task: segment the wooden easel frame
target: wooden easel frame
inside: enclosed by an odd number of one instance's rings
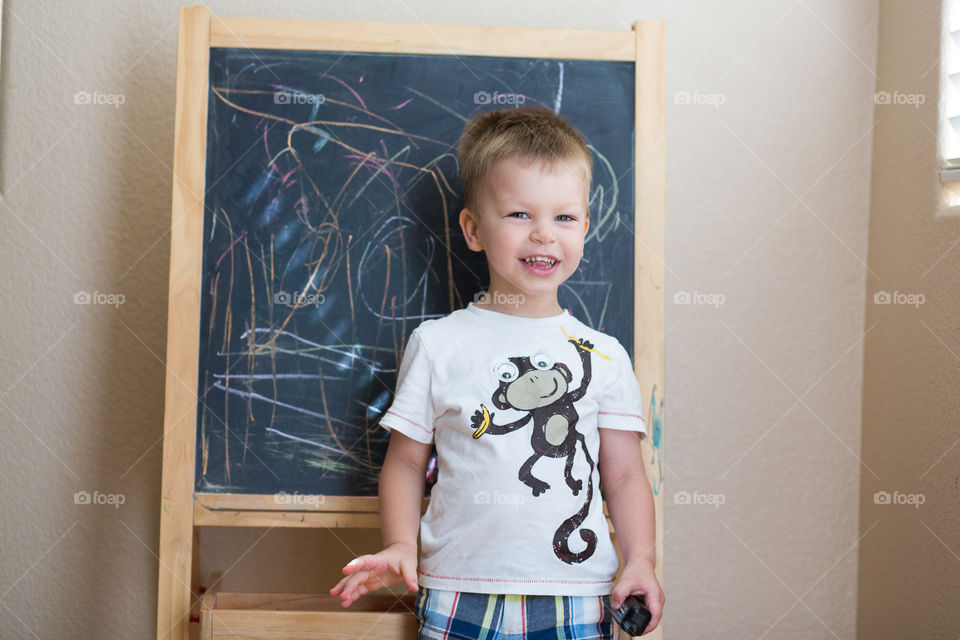
[[[160,639],[188,640],[191,611],[198,605],[198,558],[195,552],[200,526],[273,527],[380,527],[377,497],[330,497],[310,506],[278,505],[273,495],[194,494],[206,148],[206,128],[210,47],[226,47],[578,59],[635,61],[635,208],[635,261],[634,362],[648,408],[645,461],[662,455],[660,435],[664,384],[665,98],[664,61],[665,24],[638,20],[629,31],[568,30],[501,27],[312,21],[212,17],[208,7],[182,7],[179,17],[165,404],[157,634]],[[656,491],[657,569],[662,584],[663,492],[658,468],[648,463],[647,472]],[[650,639],[662,638],[662,627]]]

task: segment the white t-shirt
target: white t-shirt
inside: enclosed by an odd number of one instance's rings
[[[409,338],[399,370],[396,395],[379,424],[423,443],[436,443],[439,473],[420,530],[422,552],[419,565],[419,583],[428,588],[469,592],[538,595],[609,595],[619,563],[603,511],[598,472],[599,428],[636,431],[646,437],[640,390],[628,354],[616,338],[591,329],[566,311],[554,317],[527,318],[481,308],[470,302],[466,308],[420,324]],[[564,471],[569,459],[572,463],[569,481]],[[583,348],[572,343],[585,340]]]

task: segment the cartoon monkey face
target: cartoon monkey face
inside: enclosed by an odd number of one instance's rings
[[[545,352],[539,351],[530,357],[512,357],[495,365],[494,371],[500,381],[499,389],[494,393],[493,402],[500,409],[512,408],[523,411],[528,411],[549,405],[564,396],[572,379],[572,375],[568,367],[562,363],[553,361]]]

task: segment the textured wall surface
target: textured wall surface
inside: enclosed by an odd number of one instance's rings
[[[212,2],[214,15],[620,29],[641,18],[667,21],[667,384],[665,425],[665,631],[669,638],[853,638],[856,615],[858,512],[864,466],[860,463],[868,228],[887,246],[890,270],[875,267],[881,281],[892,273],[901,228],[917,254],[934,228],[907,226],[894,184],[905,181],[895,170],[882,173],[886,228],[868,227],[878,15],[876,0],[565,2],[397,2]],[[0,638],[151,638],[155,625],[171,190],[178,3],[4,1],[0,108],[0,273],[0,355],[0,420],[6,437],[0,455],[3,560],[0,564]],[[324,591],[335,583],[346,560],[378,549],[379,533],[349,531],[205,530],[201,547],[204,569],[226,571],[226,590]],[[910,412],[902,405],[900,377],[878,371],[874,430],[889,429],[890,442],[875,454],[891,469],[901,464],[906,439],[895,427],[924,420],[922,402],[932,400],[934,385]],[[916,377],[927,375],[919,353],[877,363]],[[952,559],[927,533],[928,563],[948,572]],[[926,336],[926,355],[957,371],[940,344]],[[74,494],[86,491],[123,504],[76,504]],[[882,141],[891,155],[905,140],[891,137]],[[74,302],[81,292],[96,294],[93,305]],[[884,329],[891,344],[907,324]],[[944,278],[943,262],[931,279]]]
[[[931,35],[940,33],[940,0],[926,0],[912,3],[880,2],[877,94],[891,96],[888,103],[877,104],[871,195],[866,328],[872,328],[865,342],[861,503],[858,596],[858,636],[864,640],[883,637],[960,638],[957,604],[960,599],[960,434],[957,421],[960,414],[960,288],[956,285],[960,264],[960,215],[941,206],[937,145],[939,41]]]

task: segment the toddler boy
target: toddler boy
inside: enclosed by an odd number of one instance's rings
[[[653,615],[647,633],[659,624],[665,597],[655,575],[655,530],[653,496],[642,463],[640,439],[646,436],[639,387],[628,355],[617,339],[588,327],[558,305],[557,288],[577,270],[589,225],[588,203],[593,156],[579,131],[546,107],[524,107],[486,112],[467,122],[458,146],[465,202],[459,220],[468,248],[485,252],[491,281],[484,297],[446,316],[422,322],[410,336],[400,366],[395,397],[379,424],[392,432],[379,483],[384,550],[357,558],[342,569],[347,576],[329,591],[347,607],[363,594],[404,580],[416,594],[420,638],[519,638],[555,630],[551,637],[586,639],[612,638],[611,618],[604,605],[618,608],[629,594],[641,595]],[[435,443],[439,471],[427,512],[420,518],[427,463]],[[600,481],[626,565],[614,585],[619,562],[603,512]],[[418,568],[417,535],[419,530],[423,549]]]

